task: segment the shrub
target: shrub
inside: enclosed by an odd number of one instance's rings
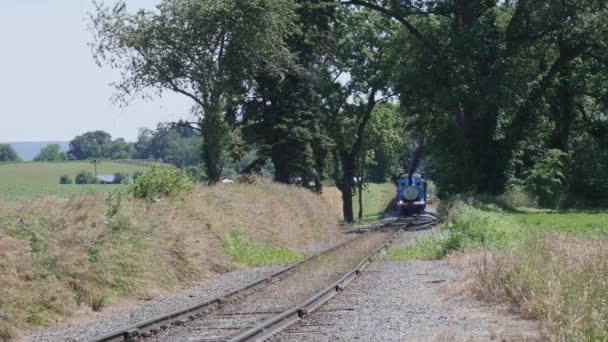
[[[71,184],[73,183],[72,179],[68,176],[66,175],[64,175],[60,177],[59,183],[62,184]]]
[[[125,184],[130,182],[131,180],[130,175],[127,173],[118,172],[114,173],[114,184]]]
[[[123,193],[122,189],[114,189],[107,194],[106,201],[106,217],[110,218],[114,217],[120,209],[122,201]]]
[[[135,182],[142,174],[143,176],[143,171],[138,170],[134,172],[133,171],[132,178],[131,176],[133,182]]]
[[[536,197],[521,187],[517,186],[510,186],[507,190],[501,197],[505,202],[509,206],[513,208],[526,207],[533,208],[538,206],[538,201]]]
[[[524,182],[526,189],[538,197],[540,206],[555,208],[559,202],[561,196],[564,190],[565,177],[563,171],[565,167],[567,156],[565,153],[557,149],[552,149],[547,151],[541,159],[537,161],[531,170],[527,172]]]
[[[157,165],[153,165],[137,179],[129,188],[129,192],[133,197],[143,199],[150,202],[154,202],[163,197],[173,196],[183,192],[190,192],[195,188],[192,179],[186,171],[172,166],[162,167]]]
[[[87,171],[82,170],[76,175],[75,179],[75,183],[78,184],[96,184],[97,180],[93,174]]]

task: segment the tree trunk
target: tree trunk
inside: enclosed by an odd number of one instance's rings
[[[340,190],[342,194],[343,210],[344,221],[348,223],[354,222],[353,202],[352,197],[353,181],[355,170],[355,165],[354,158],[347,156],[343,156],[343,172]]]
[[[358,181],[357,185],[358,187],[358,203],[359,207],[358,218],[359,221],[362,221],[363,215],[363,201],[362,197],[363,187],[363,168],[361,165],[360,169]]]
[[[226,147],[225,145],[227,140],[228,128],[225,122],[223,121],[221,112],[218,110],[209,110],[206,115],[201,121],[201,131],[203,138],[203,153],[202,157],[208,179],[208,184],[211,185],[218,183],[220,180],[224,162],[223,157],[223,152]]]

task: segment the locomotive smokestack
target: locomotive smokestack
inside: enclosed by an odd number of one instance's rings
[[[424,141],[422,137],[419,137],[416,146],[412,152],[411,155],[411,159],[409,165],[408,176],[408,180],[409,186],[413,184],[412,178],[418,167],[422,158],[423,153]]]

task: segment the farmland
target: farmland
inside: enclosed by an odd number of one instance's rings
[[[7,163],[0,164],[0,199],[14,200],[17,199],[27,199],[47,195],[61,197],[68,197],[76,193],[94,193],[100,191],[106,191],[115,186],[99,185],[74,185],[76,184],[63,185],[59,184],[59,177],[66,175],[73,179],[76,174],[82,170],[93,172],[93,166],[87,161],[75,161],[73,162],[41,162]],[[103,162],[98,165],[98,174],[114,174],[115,172],[132,173],[139,170],[142,171],[146,169],[146,166],[135,163],[119,162]]]

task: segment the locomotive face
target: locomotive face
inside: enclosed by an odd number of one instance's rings
[[[419,177],[412,177],[411,184],[407,176],[401,175],[397,180],[396,184],[397,186],[397,190],[396,203],[399,210],[404,214],[406,214],[425,211],[426,203],[426,181]]]

